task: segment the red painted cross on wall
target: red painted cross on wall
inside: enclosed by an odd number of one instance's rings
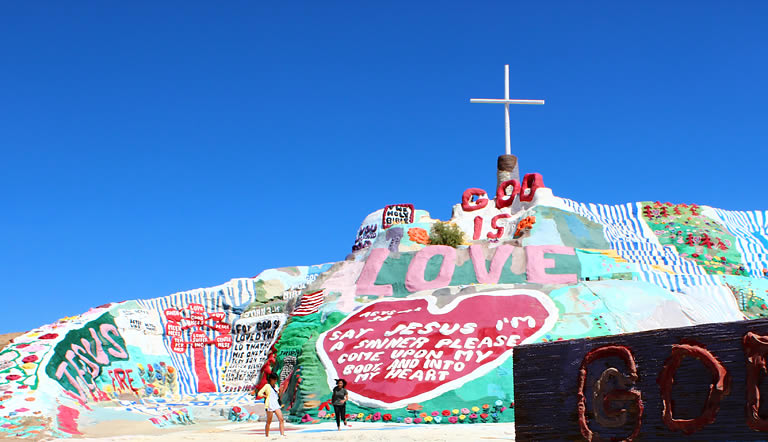
[[[216,392],[216,387],[210,376],[204,351],[205,345],[212,345],[221,350],[231,349],[233,342],[231,331],[231,326],[225,322],[225,312],[214,312],[206,313],[203,305],[192,303],[185,308],[180,310],[173,308],[169,308],[164,311],[167,320],[165,334],[171,338],[170,345],[172,351],[182,354],[187,352],[190,346],[193,351],[193,358],[194,370],[198,378],[197,391],[201,393],[208,392]],[[204,329],[212,330],[219,333],[214,339],[210,339]]]

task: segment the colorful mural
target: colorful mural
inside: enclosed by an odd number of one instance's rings
[[[367,216],[352,239],[352,252],[342,261],[319,265],[269,269],[252,278],[238,278],[218,286],[175,293],[165,297],[108,304],[23,334],[0,352],[0,436],[39,438],[76,436],[95,421],[123,419],[150,426],[189,425],[206,420],[242,422],[257,419],[253,390],[259,388],[268,374],[277,373],[285,414],[297,424],[334,418],[329,402],[333,380],[340,377],[349,381],[348,420],[447,425],[514,421],[513,364],[527,364],[512,350],[521,344],[558,341],[768,317],[768,211],[732,212],[697,205],[645,202],[612,206],[580,203],[554,196],[540,175],[529,174],[519,183],[503,182],[491,200],[483,189],[467,189],[448,222],[463,231],[463,243],[456,247],[430,243],[430,230],[437,220],[410,204],[392,204]]]

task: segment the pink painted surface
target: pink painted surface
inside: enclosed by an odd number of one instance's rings
[[[483,245],[470,245],[469,250],[470,255],[474,268],[476,277],[479,283],[497,284],[500,278],[504,265],[514,250],[514,246],[505,244],[495,248],[495,253],[491,261],[490,272],[486,267],[486,260],[483,251]]]
[[[566,284],[575,283],[579,280],[576,274],[552,274],[546,273],[546,269],[555,267],[555,263],[554,259],[548,258],[543,258],[545,254],[550,253],[566,255],[575,255],[574,248],[558,245],[533,245],[525,247],[527,257],[526,270],[528,283],[559,284]]]
[[[383,264],[390,252],[385,248],[375,248],[370,253],[357,281],[357,285],[356,294],[359,295],[392,296],[393,290],[391,285],[373,285]]]
[[[456,259],[456,251],[453,247],[442,245],[437,245],[433,246],[428,246],[422,249],[415,254],[409,266],[405,280],[405,286],[408,291],[413,292],[441,288],[449,285],[455,269]],[[425,271],[429,260],[438,255],[442,255],[443,259],[440,270],[437,277],[430,281],[425,281]]]
[[[79,416],[79,411],[75,409],[62,405],[58,406],[58,412],[57,417],[59,429],[61,431],[71,435],[79,435],[83,434],[78,430],[77,420]]]

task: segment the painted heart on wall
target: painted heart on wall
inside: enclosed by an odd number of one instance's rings
[[[427,400],[454,389],[489,372],[507,359],[516,345],[534,341],[551,329],[557,318],[557,309],[549,297],[539,291],[511,289],[466,296],[454,300],[446,306],[438,307],[436,297],[383,300],[369,304],[320,336],[317,343],[318,354],[326,367],[329,384],[334,385],[337,378],[347,379],[350,399],[362,405],[384,408],[398,408],[413,402]]]

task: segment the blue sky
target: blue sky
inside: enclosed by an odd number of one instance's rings
[[[0,277],[4,295],[0,333],[26,330],[107,302],[159,296],[254,275],[267,268],[339,261],[350,251],[358,225],[367,214],[387,204],[409,202],[445,220],[466,187],[494,188],[496,156],[504,152],[502,107],[468,103],[470,97],[497,98],[503,96],[503,64],[511,64],[511,97],[547,99],[547,105],[512,108],[512,151],[519,156],[522,172],[540,172],[555,194],[585,202],[618,203],[647,199],[705,204],[728,209],[766,209],[765,169],[768,140],[768,2],[305,2],[184,2],[5,2],[0,8]]]

